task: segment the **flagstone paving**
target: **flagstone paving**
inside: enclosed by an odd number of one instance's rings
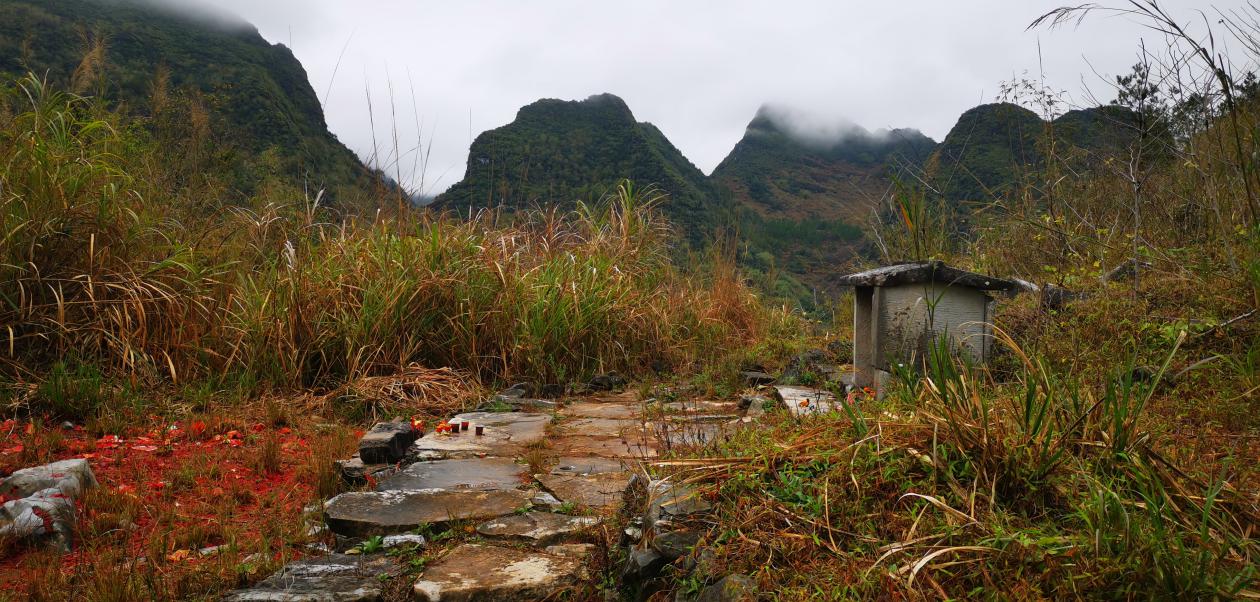
[[[438,531],[453,521],[477,520],[476,533],[496,544],[462,543],[425,567],[413,587],[416,599],[437,601],[532,600],[557,596],[587,579],[585,558],[595,547],[583,542],[621,502],[624,492],[639,464],[669,446],[710,440],[740,421],[734,404],[694,404],[657,410],[653,421],[644,418],[644,405],[633,392],[595,395],[551,408],[540,406],[513,412],[469,412],[453,418],[471,423],[469,430],[456,433],[428,433],[411,445],[401,468],[390,465],[367,482],[371,490],[342,493],[324,503],[324,518],[330,530],[347,541],[359,541],[370,536],[411,531],[423,526]],[[257,587],[232,594],[238,600],[378,600],[381,588],[360,582],[363,561],[337,555],[290,565]],[[302,576],[319,570],[319,561],[336,568],[338,587],[320,590]],[[580,513],[577,517],[540,510],[562,510]],[[523,458],[542,473],[532,474]],[[475,435],[475,426],[483,427],[483,435]]]

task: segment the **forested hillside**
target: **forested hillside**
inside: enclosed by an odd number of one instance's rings
[[[320,103],[303,67],[286,46],[266,42],[254,27],[233,17],[179,14],[139,0],[5,0],[0,3],[0,73],[11,79],[29,72],[48,79],[56,87],[103,98],[114,109],[141,119],[137,124],[151,132],[168,151],[172,162],[186,162],[209,177],[182,185],[219,187],[225,200],[242,201],[270,182],[324,190],[344,209],[357,209],[371,202],[368,196],[375,179],[358,158],[328,131]]]
[[[620,180],[628,178],[642,186],[655,186],[670,197],[663,210],[691,243],[700,244],[729,216],[726,204],[702,172],[689,162],[653,124],[638,122],[623,100],[608,93],[577,101],[543,99],[520,109],[513,123],[480,134],[471,146],[465,178],[436,199],[434,207],[465,213],[472,209],[501,207],[516,210],[551,204],[571,208],[579,201],[593,202],[614,189]]]

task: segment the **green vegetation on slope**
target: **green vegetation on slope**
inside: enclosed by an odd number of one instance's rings
[[[732,197],[740,209],[741,236],[752,250],[745,257],[744,264],[758,273],[778,268],[826,294],[836,289],[832,283],[854,259],[862,254],[865,241],[859,225],[865,222],[892,186],[893,177],[907,170],[919,170],[936,144],[916,130],[902,129],[872,133],[856,126],[827,140],[807,140],[780,123],[791,118],[770,107],[763,107],[748,126],[745,135],[712,174],[715,185]],[[807,290],[810,303],[817,292]],[[775,289],[791,283],[771,284]],[[801,299],[800,294],[784,296]]]
[[[1047,159],[1052,156],[1075,169],[1093,169],[1110,158],[1127,157],[1130,145],[1140,135],[1134,112],[1124,107],[1112,105],[1072,110],[1048,123],[1027,108],[1011,103],[996,103],[978,106],[965,112],[941,143],[928,163],[927,177],[936,194],[951,202],[988,202],[1008,199],[1012,192],[1034,180],[1047,168]],[[1164,134],[1165,146],[1172,143]]]
[[[730,217],[721,199],[702,172],[693,165],[651,124],[637,122],[627,105],[617,96],[602,94],[581,101],[541,100],[522,108],[512,123],[480,134],[471,146],[465,178],[436,199],[434,206],[467,215],[469,209],[496,208],[515,210],[545,205],[573,208],[578,201],[590,202],[613,190],[619,181],[628,178],[644,186],[653,185],[670,196],[662,210],[695,246],[712,236],[718,225]]]
[[[813,217],[851,216],[862,213],[876,201],[888,187],[891,175],[904,168],[921,166],[931,153],[936,143],[916,130],[901,129],[871,133],[856,126],[832,140],[804,140],[779,123],[784,117],[776,115],[773,109],[764,106],[748,126],[744,136],[712,174],[717,184],[732,191],[740,202],[772,216]]]
[[[230,19],[179,15],[142,0],[7,0],[0,4],[0,74],[13,78],[31,72],[50,79],[57,87],[105,98],[111,107],[148,120],[136,123],[162,134],[173,160],[190,161],[200,171],[213,173],[229,199],[246,200],[269,180],[326,191],[343,209],[366,206],[375,180],[359,159],[327,130],[321,106],[301,64],[285,46],[268,44],[251,25]],[[203,152],[207,141],[213,140],[214,153]],[[193,177],[183,185],[205,186]],[[151,127],[165,121],[165,128]]]

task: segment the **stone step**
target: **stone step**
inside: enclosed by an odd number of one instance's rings
[[[579,557],[481,544],[463,544],[427,567],[413,586],[416,598],[429,602],[523,602],[544,599],[562,599],[565,591],[575,588],[588,577],[584,568],[586,563]]]
[[[549,473],[555,475],[587,475],[617,472],[627,472],[628,468],[637,462],[630,459],[612,458],[607,458],[595,456],[585,457],[578,457],[566,456],[558,458],[557,462]]]
[[[357,556],[333,554],[327,556],[301,560],[290,563],[268,578],[249,588],[231,592],[221,599],[225,602],[373,602],[383,599],[386,581],[382,576],[395,576],[401,571],[393,558],[385,555]]]
[[[571,435],[557,437],[550,440],[550,448],[553,453],[564,456],[596,456],[608,458],[624,458],[628,459],[653,458],[657,455],[655,440],[651,434],[646,433],[635,433],[627,437],[609,436]]]
[[[575,417],[619,419],[634,419],[641,415],[641,403],[618,403],[583,401],[567,404],[561,412],[562,415]]]
[[[607,472],[583,475],[555,474],[540,474],[534,476],[545,488],[565,503],[572,503],[584,508],[599,510],[612,510],[621,502],[624,491],[630,482],[631,476],[629,472]]]
[[[528,513],[507,516],[491,520],[478,526],[477,532],[486,537],[509,540],[521,541],[537,547],[547,546],[571,540],[599,524],[601,520],[594,517],[574,516],[545,512],[526,512]]]
[[[520,455],[528,445],[542,439],[551,420],[550,414],[518,412],[512,413],[473,412],[456,415],[452,421],[468,421],[473,425],[484,426],[484,434],[478,437],[473,429],[456,434],[442,434],[430,432],[416,441],[407,452],[410,459],[417,460],[432,460],[454,458],[469,458],[489,456],[510,457]]]
[[[506,490],[519,488],[527,482],[525,467],[508,458],[465,458],[413,463],[399,472],[380,481],[376,488],[379,491],[452,490]]]
[[[350,537],[364,537],[405,532],[425,524],[438,529],[455,520],[486,520],[514,513],[517,509],[528,508],[535,491],[525,490],[419,490],[415,491],[379,491],[342,493],[325,503],[325,520],[330,530],[339,535]]]

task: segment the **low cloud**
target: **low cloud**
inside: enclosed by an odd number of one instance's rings
[[[912,128],[898,128],[893,130],[882,128],[872,131],[846,118],[825,115],[801,109],[779,105],[765,105],[758,110],[757,118],[769,121],[776,130],[786,134],[804,145],[826,150],[848,142],[857,140],[881,143],[889,141],[895,136],[904,136],[910,134],[920,134],[919,130]]]
[[[470,142],[480,132],[511,122],[520,107],[541,98],[582,99],[605,91],[623,98],[639,120],[652,122],[701,170],[711,171],[741,138],[750,119],[763,104],[795,108],[788,122],[798,135],[821,143],[865,129],[876,137],[880,128],[916,127],[939,141],[967,108],[994,100],[999,83],[1026,70],[1040,74],[1056,89],[1107,88],[1109,74],[1126,73],[1134,61],[1140,38],[1152,33],[1127,19],[1095,19],[1076,29],[1026,30],[1032,19],[1055,7],[1060,0],[944,2],[921,0],[887,3],[856,3],[827,0],[727,0],[719,3],[648,0],[622,4],[567,0],[522,3],[516,0],[359,0],[163,0],[183,11],[199,5],[245,18],[271,42],[287,44],[301,61],[324,105],[332,132],[363,157],[373,156],[373,140],[422,140],[431,153],[425,171],[401,176],[414,184],[423,178],[426,192],[439,192],[462,177]],[[1203,0],[1161,0],[1160,5],[1176,18],[1194,21]],[[1222,11],[1240,7],[1247,0],[1212,0]],[[367,100],[375,102],[375,134]]]

